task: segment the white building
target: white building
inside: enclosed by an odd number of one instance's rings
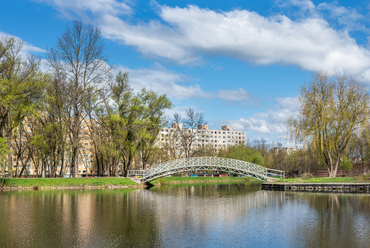
[[[246,132],[233,130],[232,126],[222,126],[221,130],[209,130],[208,125],[199,125],[197,130],[193,130],[195,135],[193,141],[192,148],[205,147],[207,146],[215,148],[217,150],[231,146],[245,144],[246,140]],[[173,140],[177,130],[182,128],[182,124],[172,124],[172,128],[163,128],[159,133],[158,140],[158,144],[167,142],[171,142],[171,137]],[[173,145],[181,143],[179,141],[172,140],[172,141]]]

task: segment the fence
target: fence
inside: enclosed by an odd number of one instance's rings
[[[363,174],[362,170],[357,169],[355,170],[337,170],[336,178],[337,177],[354,176],[358,176],[362,174]],[[319,171],[315,171],[314,174],[315,177],[328,177],[329,175],[328,171],[326,170],[317,170]]]

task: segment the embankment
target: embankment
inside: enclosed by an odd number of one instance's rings
[[[52,190],[75,189],[108,189],[131,188],[140,187],[140,185],[127,178],[37,178],[33,179],[13,178],[0,178],[0,190],[6,191],[27,190]]]

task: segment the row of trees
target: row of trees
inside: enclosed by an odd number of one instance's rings
[[[144,169],[152,153],[156,137],[165,120],[164,110],[173,106],[165,95],[159,95],[154,92],[143,89],[135,94],[129,84],[127,73],[120,72],[115,78],[113,69],[104,53],[104,45],[100,30],[94,26],[75,21],[71,27],[67,27],[65,31],[57,41],[56,46],[48,51],[47,58],[48,71],[43,73],[40,69],[41,60],[33,56],[23,57],[20,52],[25,43],[11,38],[4,38],[0,43],[0,169],[12,171],[15,164],[15,176],[22,176],[28,163],[33,162],[38,173],[55,177],[57,169],[61,171],[61,176],[66,167],[71,175],[78,176],[78,163],[82,161],[86,167],[95,167],[99,174],[118,175],[119,171],[125,172],[131,167],[135,157],[140,157],[141,165]],[[86,141],[89,146],[82,146]]]

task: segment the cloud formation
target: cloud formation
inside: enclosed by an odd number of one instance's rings
[[[133,69],[121,66],[116,67],[116,71],[128,72],[131,85],[136,92],[143,88],[149,89],[161,94],[166,94],[168,97],[178,99],[200,98],[209,99],[217,99],[225,101],[229,103],[236,102],[244,102],[250,104],[256,102],[246,90],[239,88],[236,90],[225,89],[214,92],[206,92],[199,84],[191,84],[192,79],[185,75],[167,69],[158,63],[156,63],[149,68]]]
[[[187,83],[190,79],[185,75],[168,70],[164,67],[157,63],[150,68],[132,69],[125,67],[120,66],[115,69],[118,71],[128,72],[129,74],[130,84],[136,92],[145,87],[146,88],[154,91],[160,94],[165,94],[169,97],[178,99],[193,98],[214,98],[214,95],[210,93],[205,91],[197,84],[191,84]]]
[[[266,112],[258,113],[248,118],[241,118],[237,120],[224,121],[231,125],[237,130],[244,130],[254,132],[260,135],[272,134],[276,133],[281,134],[285,134],[287,130],[286,121],[293,115],[298,113],[299,109],[299,102],[297,98],[286,97],[288,98],[276,98],[275,100],[276,102],[272,109],[271,109]]]
[[[44,53],[47,51],[45,50],[40,48],[32,45],[24,41],[24,45],[22,49],[20,54],[23,56],[26,56],[32,53]],[[0,31],[0,39],[2,39],[6,37],[13,38],[20,41],[23,41],[20,37],[16,36],[6,33]]]
[[[37,0],[50,4],[67,17],[69,13],[94,21],[101,26],[104,35],[108,38],[127,45],[133,46],[144,55],[165,58],[181,64],[192,64],[201,63],[204,57],[208,55],[216,56],[218,55],[227,56],[250,63],[265,65],[276,63],[290,65],[296,65],[306,70],[315,71],[325,70],[330,74],[338,74],[347,73],[357,75],[364,79],[370,79],[370,51],[357,43],[346,30],[336,30],[329,26],[328,21],[318,15],[309,15],[296,20],[280,14],[266,17],[254,12],[245,10],[217,11],[203,9],[193,5],[183,8],[157,5],[161,22],[153,20],[146,23],[133,24],[121,18],[123,14],[132,9],[127,4],[113,0],[105,1],[100,0],[75,2],[71,0]],[[344,7],[321,4],[318,9],[310,0],[291,0],[289,3],[305,10],[316,12],[320,9],[331,8],[336,13],[345,11]],[[347,10],[347,16],[355,17],[356,13]],[[86,15],[90,11],[92,15]]]

